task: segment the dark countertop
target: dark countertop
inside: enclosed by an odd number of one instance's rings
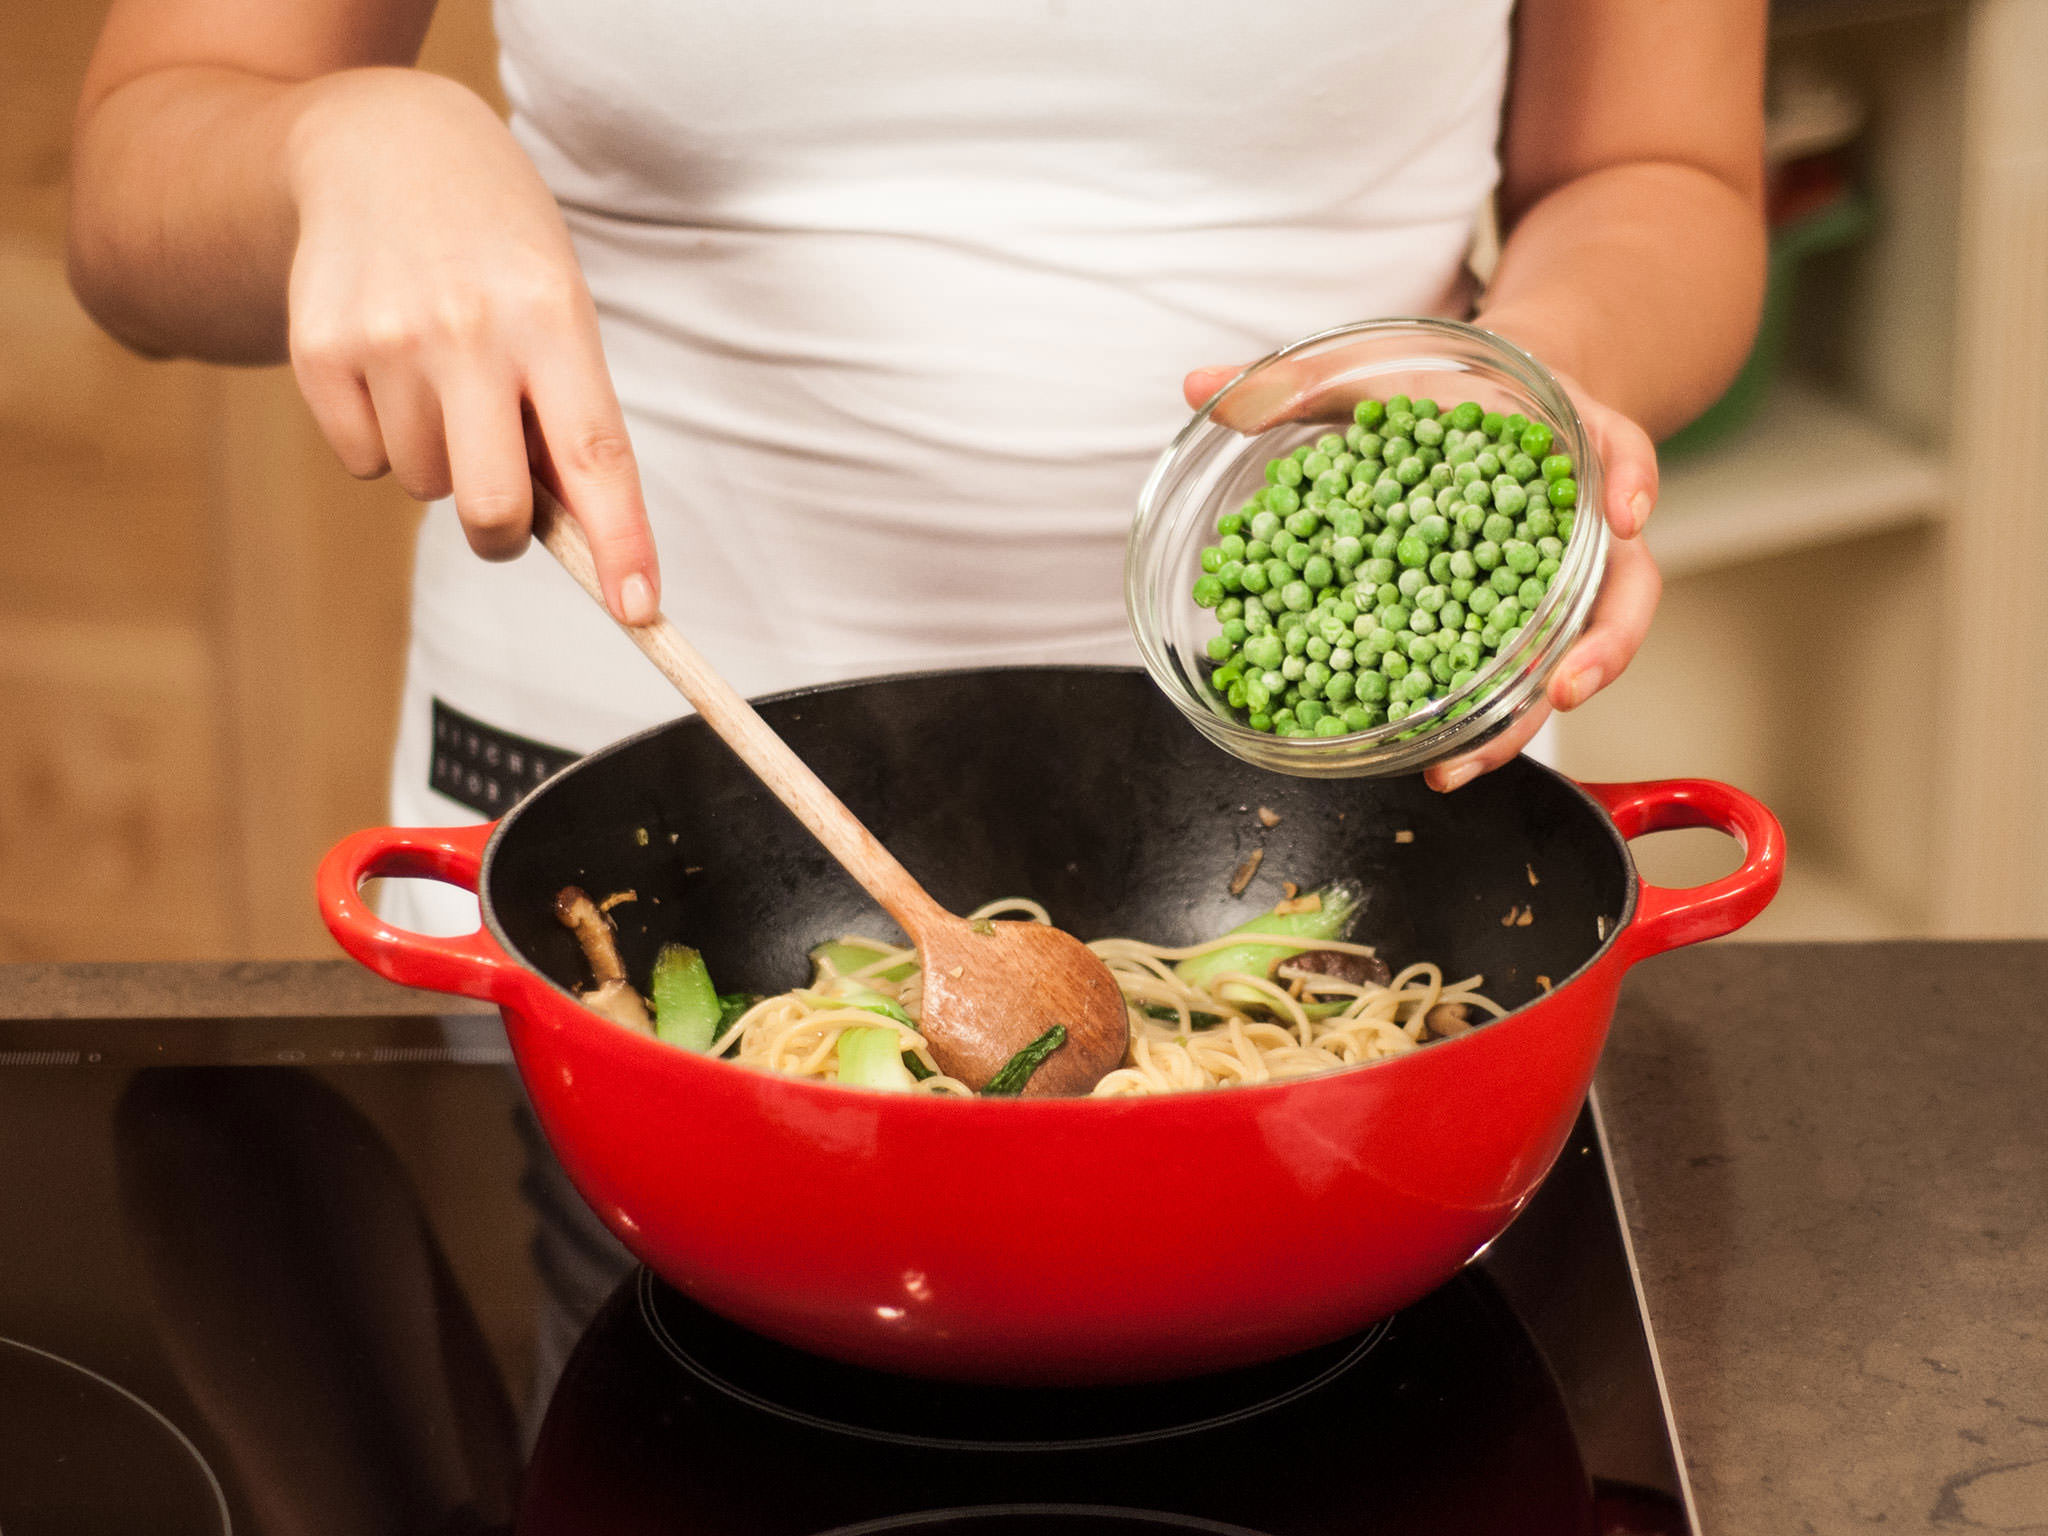
[[[1630,978],[1598,1081],[1632,1238],[1702,1520],[1708,1533],[2048,1531],[2048,990],[2048,943],[1714,944],[1652,960]]]
[[[1654,959],[1628,980],[1598,1087],[1648,1305],[1704,1528],[1713,1536],[1787,1532],[2048,1531],[2048,996],[2048,944],[1721,945]],[[251,965],[0,966],[0,1018],[445,1014],[478,1006],[397,989],[342,961]]]

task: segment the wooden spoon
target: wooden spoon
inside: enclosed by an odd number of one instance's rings
[[[621,627],[743,762],[903,929],[920,954],[924,980],[920,1028],[938,1065],[948,1074],[980,1090],[1017,1052],[1059,1024],[1067,1039],[1031,1076],[1023,1091],[1030,1096],[1083,1094],[1123,1061],[1128,1045],[1127,1011],[1121,994],[1106,965],[1079,941],[1054,927],[1027,921],[970,922],[943,909],[668,621],[659,614],[647,624]],[[556,498],[536,480],[533,489],[535,535],[601,607],[605,601],[585,534]]]

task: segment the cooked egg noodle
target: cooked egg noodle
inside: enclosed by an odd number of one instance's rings
[[[1120,1097],[1278,1081],[1403,1054],[1423,1044],[1428,1013],[1439,1004],[1462,1004],[1500,1018],[1506,1011],[1479,992],[1481,976],[1447,982],[1437,965],[1410,964],[1382,986],[1316,975],[1290,975],[1283,961],[1279,980],[1235,971],[1213,978],[1208,988],[1192,986],[1174,974],[1175,962],[1257,938],[1237,932],[1190,946],[1169,947],[1126,938],[1101,939],[1087,946],[1108,966],[1125,997],[1132,1041],[1124,1064],[1097,1083],[1095,1097]],[[840,941],[874,953],[875,959],[843,974],[822,962],[811,986],[763,999],[749,1008],[723,1036],[714,1052],[746,1065],[797,1077],[836,1079],[838,1035],[849,1028],[891,1028],[926,1072],[910,1091],[943,1096],[973,1096],[968,1085],[942,1072],[921,1033],[882,1014],[842,1001],[848,991],[867,990],[894,1000],[913,1020],[921,1016],[921,971],[890,982],[885,974],[917,958],[914,948],[849,934]],[[1045,908],[1029,900],[1006,898],[971,912],[971,921],[1004,916],[1049,923]],[[1372,946],[1319,939],[1311,945],[1275,945],[1371,957]],[[1227,982],[1242,1002],[1218,996]],[[1197,1014],[1219,1021],[1197,1025]]]

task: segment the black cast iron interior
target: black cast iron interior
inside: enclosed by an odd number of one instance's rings
[[[961,913],[999,896],[1032,896],[1080,938],[1120,935],[1173,944],[1211,937],[1272,906],[1290,880],[1305,890],[1339,876],[1363,882],[1370,896],[1352,938],[1377,945],[1391,967],[1430,959],[1453,977],[1483,972],[1490,996],[1513,1008],[1568,980],[1611,939],[1633,905],[1634,875],[1624,842],[1585,793],[1554,772],[1522,759],[1445,797],[1417,778],[1314,780],[1274,774],[1230,757],[1198,735],[1137,669],[1060,667],[926,673],[812,689],[761,702],[760,712],[944,906]],[[629,973],[643,985],[659,943],[677,939],[700,948],[720,989],[778,992],[807,981],[809,947],[847,932],[897,937],[894,925],[698,719],[681,720],[621,741],[562,772],[510,813],[487,854],[483,886],[488,916],[508,950],[571,990],[589,981],[579,950],[552,914],[555,891],[572,882],[599,898],[630,889],[638,898],[612,909]],[[1257,849],[1264,855],[1242,895],[1230,894],[1233,875]]]

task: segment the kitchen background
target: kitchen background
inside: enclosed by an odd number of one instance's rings
[[[1716,775],[1756,792],[1786,818],[1794,850],[1784,895],[1749,934],[1772,938],[2048,934],[2048,89],[2048,0],[1942,4],[1781,0],[1773,25],[1774,274],[1772,309],[1751,375],[1669,461],[1651,537],[1667,578],[1660,621],[1629,675],[1562,728],[1561,765],[1583,778]],[[405,587],[417,511],[394,485],[350,480],[315,433],[286,370],[241,371],[137,360],[100,335],[68,292],[63,269],[64,181],[72,103],[103,7],[69,0],[18,0],[0,11],[0,456],[8,482],[0,559],[0,961],[334,955],[309,895],[313,863],[338,835],[381,820],[405,629]],[[424,61],[498,99],[484,0],[443,0]],[[1677,884],[1732,868],[1733,851],[1712,833],[1669,833],[1637,845],[1650,875]]]

